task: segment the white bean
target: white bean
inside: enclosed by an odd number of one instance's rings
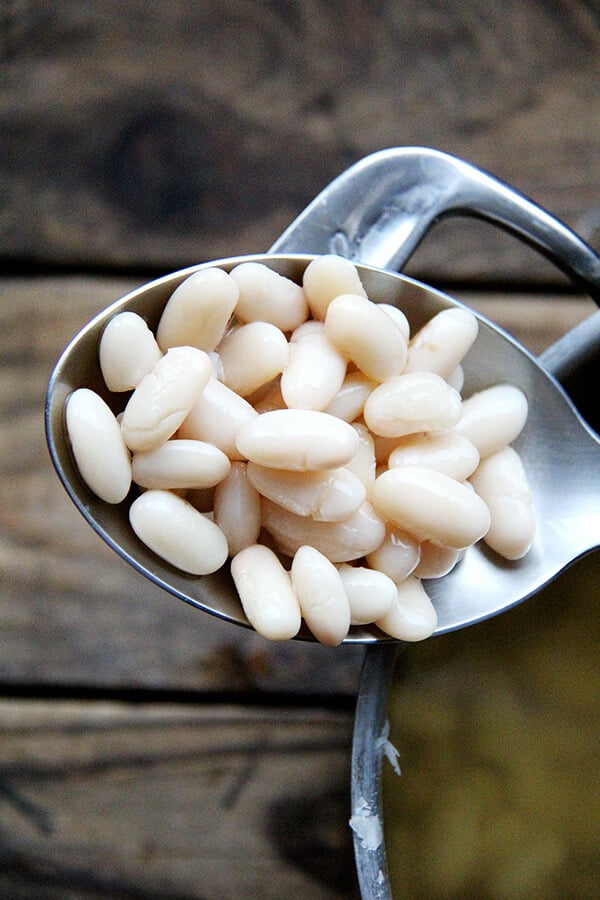
[[[332,646],[338,645],[347,635],[350,625],[350,607],[342,579],[336,567],[321,553],[313,547],[305,545],[299,548],[294,557],[291,567],[291,575],[292,585],[299,602],[302,616],[313,635],[322,643]]]
[[[214,521],[223,530],[228,542],[230,556],[234,556],[241,550],[257,542],[261,527],[261,507],[260,496],[247,477],[247,465],[240,461],[234,461],[228,474],[216,487],[214,498]]]
[[[124,438],[127,445],[133,452],[145,452],[157,448],[175,433],[204,389],[210,377],[211,365],[208,355],[203,351],[193,347],[183,346],[171,349],[157,362],[149,373],[144,376],[131,396],[124,411],[121,423]]]
[[[211,267],[197,271],[184,280],[173,292],[162,313],[157,330],[157,342],[162,349],[183,345],[193,346],[206,351],[213,350],[221,340],[238,301],[239,291],[235,281],[223,270],[217,267]]]
[[[461,396],[439,376],[433,373],[418,373],[414,372],[395,376],[378,386],[368,397],[364,409],[364,418],[369,428],[374,432],[385,437],[397,437],[424,431],[448,429],[458,422],[461,412]]]
[[[429,579],[442,577],[450,572],[460,560],[465,552],[435,544],[429,541],[423,541],[420,545],[420,557],[419,562],[412,574],[416,577],[423,579]]]
[[[327,337],[324,326],[321,322],[309,321],[296,328],[291,337],[289,348],[289,358],[283,370],[280,384],[282,395],[288,408],[309,409],[323,411],[333,400],[341,388],[345,377],[347,364],[345,359]]]
[[[99,346],[99,363],[106,386],[110,391],[119,392],[134,389],[160,358],[162,353],[152,332],[143,318],[134,312],[125,311],[116,315],[109,321],[102,334]]]
[[[271,640],[285,640],[295,637],[300,627],[301,621],[300,606],[292,586],[290,575],[283,567],[275,553],[264,545],[256,544],[244,549],[234,556],[231,562],[231,573],[245,613],[251,625],[264,637]]]
[[[305,270],[303,277],[303,288],[309,304],[312,315],[315,319],[324,321],[329,303],[336,297],[342,294],[353,294],[367,298],[366,293],[357,270],[353,263],[348,259],[331,254],[326,254],[313,259]]]
[[[237,284],[240,292],[235,314],[241,323],[260,321],[271,323],[285,332],[291,332],[308,318],[308,304],[302,288],[291,280],[279,274],[262,263],[254,262],[244,262],[232,269],[231,276]]]
[[[346,465],[346,469],[354,473],[362,482],[368,492],[374,482],[376,475],[376,466],[375,451],[373,439],[369,431],[366,426],[360,423],[352,423],[352,426],[356,432],[359,438],[359,445],[357,450],[353,457]]]
[[[442,432],[437,431],[403,437],[389,456],[388,463],[390,468],[402,465],[417,465],[435,469],[459,481],[464,481],[474,472],[479,463],[479,453],[472,443],[461,435],[451,431]]]
[[[373,569],[361,566],[352,566],[345,563],[339,566],[339,571],[350,606],[351,625],[363,625],[371,623],[385,615],[389,610],[396,597],[397,591],[395,583],[384,573]]]
[[[320,411],[282,409],[263,413],[242,425],[237,436],[237,449],[242,456],[263,466],[301,471],[319,468],[335,468],[345,465],[358,449],[359,438],[350,424]]]
[[[398,586],[396,597],[390,609],[376,624],[383,632],[398,640],[411,642],[423,640],[433,634],[437,626],[437,613],[420,580],[411,576]]]
[[[133,479],[140,487],[165,489],[188,488],[192,489],[212,487],[220,482],[229,473],[230,463],[228,457],[220,450],[211,444],[195,440],[178,440],[169,440],[153,451],[135,454],[132,460]]]
[[[227,386],[241,396],[246,398],[281,373],[288,360],[289,350],[287,339],[281,330],[272,324],[264,322],[252,322],[233,329],[223,339],[217,348],[222,369],[222,379]]]
[[[360,479],[346,468],[324,469],[302,472],[269,468],[250,462],[248,466],[248,477],[255,488],[265,497],[296,514],[310,517],[318,521],[341,521],[356,512],[366,498],[366,490]]]
[[[406,362],[407,346],[403,334],[391,317],[377,306],[364,298],[356,295],[344,294],[332,300],[328,307],[325,322],[325,331],[332,343],[366,375],[377,382],[382,382],[401,372]]]
[[[224,534],[209,518],[198,511],[186,500],[169,491],[161,490],[150,490],[141,494],[131,505],[129,515],[131,525],[138,538],[156,554],[180,570],[193,575],[203,575],[217,571],[226,561],[228,554],[227,542]]]
[[[385,523],[375,512],[371,504],[365,501],[357,511],[342,522],[319,522],[307,517],[299,516],[265,498],[262,503],[262,518],[264,528],[271,534],[280,550],[292,558],[302,544],[307,544],[315,547],[334,563],[345,562],[361,558],[371,552],[380,545],[385,536]]]
[[[79,388],[68,397],[66,408],[66,427],[74,457],[81,477],[93,493],[106,502],[112,504],[121,502],[126,496],[131,485],[131,465],[129,452],[124,442],[120,426],[116,418],[104,400],[93,391],[87,388]]]
[[[359,371],[354,371],[347,374],[338,392],[331,403],[324,411],[348,422],[352,422],[361,415],[367,398],[371,392],[378,384]]]
[[[410,325],[408,319],[402,310],[392,304],[382,303],[376,303],[377,307],[381,310],[386,312],[393,320],[399,329],[407,346],[410,338]]]
[[[241,455],[237,449],[236,441],[239,430],[247,423],[259,415],[248,402],[215,378],[211,378],[179,428],[179,437],[195,439],[210,442],[220,449],[231,459],[240,459]]]
[[[484,500],[490,511],[491,525],[484,539],[489,546],[506,559],[515,560],[522,558],[529,550],[535,537],[536,523],[530,487],[520,456],[512,447],[506,447],[484,459],[470,480],[479,496]]]
[[[391,468],[376,479],[370,496],[376,511],[392,525],[408,532],[421,540],[429,540],[454,549],[463,549],[475,543],[487,532],[490,524],[490,516],[487,506],[476,493],[457,481],[435,470],[416,466]]]
[[[524,426],[527,418],[528,406],[527,400],[523,392],[515,386],[507,384],[501,384],[482,390],[463,401],[460,419],[454,426],[454,430],[468,439],[478,450],[482,459],[511,443],[517,438]]]
[[[411,340],[408,347],[408,355],[405,372],[433,372],[444,378],[448,377],[462,361],[476,339],[478,332],[478,320],[469,310],[458,308],[450,308],[440,312],[428,321]]]
[[[365,556],[371,568],[382,572],[388,576],[394,583],[398,584],[405,580],[414,570],[420,561],[420,542],[413,536],[397,528],[391,528],[388,524],[383,542],[374,550]]]

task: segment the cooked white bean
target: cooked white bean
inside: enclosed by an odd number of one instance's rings
[[[398,374],[403,370],[407,356],[407,346],[402,332],[388,314],[373,303],[360,296],[349,294],[343,294],[333,299],[328,307],[325,319],[325,331],[332,343],[366,375],[377,382],[382,382]]]
[[[124,311],[116,315],[109,321],[102,334],[99,346],[99,363],[106,386],[111,391],[120,392],[134,389],[160,358],[162,352],[155,339],[154,335],[143,318],[134,312]]]
[[[73,453],[80,475],[91,491],[107,503],[119,503],[125,498],[131,485],[131,465],[129,452],[124,442],[120,426],[116,418],[104,400],[95,392],[87,388],[79,388],[68,397],[66,408],[66,428]]]
[[[214,498],[214,521],[223,530],[228,542],[230,556],[234,556],[241,550],[257,542],[261,526],[261,507],[260,496],[247,477],[247,464],[240,461],[234,461],[228,474],[216,487]]]
[[[415,537],[400,529],[392,528],[388,524],[383,542],[374,550],[365,556],[370,568],[383,572],[395,583],[398,584],[405,580],[414,570],[420,561],[420,543]]]
[[[141,541],[160,557],[182,571],[194,575],[203,575],[217,571],[226,561],[228,554],[227,540],[221,529],[184,499],[171,492],[163,490],[150,490],[141,494],[131,505],[129,515],[131,526]]]
[[[377,307],[381,310],[386,312],[393,320],[399,329],[407,345],[410,339],[410,324],[406,316],[402,310],[392,304],[382,303],[376,303]]]
[[[229,472],[230,462],[227,456],[215,446],[206,442],[195,440],[184,440],[170,439],[153,451],[135,454],[132,460],[133,479],[140,487],[168,489],[185,488],[193,489],[211,487],[219,483]]]
[[[442,430],[451,427],[458,422],[461,412],[461,396],[439,376],[433,373],[421,373],[413,372],[392,377],[378,387],[368,396],[364,409],[364,418],[369,428],[374,432],[385,437],[398,437],[423,431]]]
[[[507,384],[501,384],[482,390],[463,401],[460,419],[454,426],[454,430],[468,439],[476,446],[482,459],[511,443],[517,438],[524,426],[527,418],[528,406],[527,400],[523,392],[515,386]]]
[[[511,447],[506,447],[485,458],[469,480],[489,508],[491,517],[491,525],[484,539],[489,546],[506,559],[513,560],[522,558],[530,548],[535,537],[536,523],[529,482],[519,454]]]
[[[475,543],[487,532],[490,524],[490,516],[487,506],[476,493],[457,481],[435,470],[414,466],[392,468],[377,478],[370,495],[375,510],[392,525],[408,532],[421,540],[429,540],[454,549],[463,549]]]
[[[397,590],[395,583],[386,575],[382,572],[362,566],[352,566],[345,563],[339,566],[339,571],[350,606],[351,625],[363,625],[371,623],[380,618],[388,612],[396,596]]]
[[[283,370],[280,384],[282,395],[288,408],[309,409],[323,411],[333,400],[341,388],[345,377],[347,364],[345,359],[327,337],[323,323],[311,320],[304,323],[294,330],[290,340],[288,360]]]
[[[380,545],[385,536],[385,523],[375,512],[371,504],[365,501],[357,511],[342,522],[319,522],[307,517],[299,516],[265,498],[262,503],[263,526],[271,534],[280,550],[292,557],[303,544],[308,544],[319,550],[334,563],[345,562],[361,558],[371,552]]]
[[[301,621],[300,606],[292,586],[290,575],[283,567],[275,553],[262,544],[256,544],[244,549],[234,556],[231,562],[231,573],[245,613],[251,625],[263,636],[271,640],[285,640],[295,637],[300,627]]]
[[[324,469],[302,472],[269,468],[250,462],[248,466],[248,478],[260,494],[296,514],[310,517],[318,521],[341,521],[356,512],[366,498],[366,489],[358,477],[346,468]]]
[[[238,432],[242,426],[259,415],[248,402],[215,378],[211,378],[179,428],[179,437],[195,439],[210,442],[220,449],[231,459],[240,459],[241,456],[237,449],[236,440]]]
[[[337,569],[330,560],[312,546],[305,545],[299,548],[294,557],[291,567],[291,575],[292,585],[299,602],[302,616],[306,624],[314,636],[322,643],[332,646],[338,645],[347,635],[350,625],[350,607],[342,579]]]
[[[353,263],[348,259],[331,254],[326,254],[313,259],[305,270],[303,277],[303,288],[309,304],[312,315],[315,319],[324,320],[326,315],[328,305],[334,298],[342,294],[353,294],[367,298],[366,293],[357,270]]]
[[[346,465],[346,469],[354,473],[362,482],[368,492],[374,482],[376,475],[376,466],[375,451],[373,439],[368,429],[361,423],[352,423],[352,426],[356,432],[359,438],[359,445],[357,450],[353,457]]]
[[[287,339],[280,329],[268,322],[251,322],[231,330],[223,339],[217,348],[222,369],[222,379],[225,384],[241,396],[246,398],[281,373],[288,360],[289,349]]]
[[[352,422],[361,415],[367,398],[371,392],[378,384],[359,371],[354,371],[347,374],[338,392],[331,403],[324,411],[348,422]]]
[[[408,347],[408,355],[405,372],[433,372],[444,378],[448,377],[462,361],[476,339],[478,332],[478,320],[469,310],[457,308],[450,308],[440,312],[428,321],[411,340]]]
[[[417,465],[435,469],[459,481],[464,481],[474,472],[479,463],[479,453],[470,441],[453,431],[433,431],[402,438],[389,456],[388,463],[390,468],[402,465]]]
[[[157,342],[162,349],[183,345],[193,346],[206,351],[213,350],[221,340],[238,301],[239,291],[235,281],[223,270],[217,267],[211,267],[197,271],[184,280],[174,291],[163,310],[157,330]]]
[[[303,471],[318,468],[335,468],[345,465],[358,449],[359,438],[350,424],[320,411],[282,409],[263,413],[242,425],[237,436],[238,451],[244,457],[263,466]]]
[[[437,627],[437,613],[420,580],[411,576],[398,586],[396,597],[389,611],[376,624],[383,632],[398,640],[405,641],[419,641],[431,636]]]
[[[464,386],[465,376],[463,366],[459,363],[446,379],[448,384],[460,393],[462,392]]]
[[[429,541],[423,541],[420,545],[420,557],[419,562],[412,574],[416,577],[423,579],[429,579],[442,577],[450,572],[460,560],[465,552],[435,544]]]
[[[269,387],[265,386],[265,390],[259,390],[252,396],[247,399],[257,412],[260,413],[271,411],[275,409],[285,409],[286,405],[281,392],[280,378],[276,378]]]
[[[291,332],[308,318],[308,304],[302,288],[291,280],[279,274],[262,263],[252,262],[244,262],[232,269],[231,276],[237,284],[240,293],[236,309],[236,316],[240,322],[261,321],[271,323],[285,332]]]
[[[144,376],[131,396],[124,410],[121,426],[126,444],[133,452],[144,452],[153,450],[172,436],[186,417],[207,384],[211,373],[210,359],[204,351],[191,347],[184,346],[172,348],[160,358],[149,373]]]

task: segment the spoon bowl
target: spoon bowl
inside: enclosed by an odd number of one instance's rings
[[[447,577],[424,583],[438,612],[437,633],[448,632],[494,615],[530,596],[577,558],[600,545],[600,450],[598,438],[580,417],[565,392],[539,361],[493,323],[479,315],[479,335],[463,364],[465,375],[464,397],[500,382],[519,386],[529,401],[528,423],[514,445],[521,456],[530,481],[538,523],[536,540],[525,559],[508,563],[481,544],[468,550],[464,558]],[[215,574],[199,577],[186,576],[158,558],[139,541],[129,525],[128,510],[132,497],[117,505],[109,505],[95,497],[81,480],[72,457],[64,424],[65,402],[72,390],[89,386],[114,405],[114,399],[104,387],[98,360],[98,345],[103,328],[115,314],[129,309],[144,317],[153,330],[171,293],[187,276],[209,265],[218,265],[228,271],[241,262],[264,262],[279,273],[301,283],[303,272],[314,254],[270,253],[226,259],[183,269],[134,290],[99,314],[77,335],[62,354],[50,379],[46,403],[46,430],[51,459],[71,499],[96,532],[135,569],[173,595],[213,615],[239,625],[250,627],[241,607],[227,565]],[[442,309],[464,306],[444,293],[395,272],[358,263],[357,267],[370,300],[394,304],[404,311],[414,331]],[[354,627],[345,643],[372,643],[394,640],[369,627]],[[305,629],[298,637],[311,640],[311,635]]]

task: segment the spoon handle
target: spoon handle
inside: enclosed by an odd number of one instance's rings
[[[406,263],[432,224],[451,214],[470,215],[485,219],[511,232],[544,254],[600,303],[600,258],[589,245],[565,225],[522,194],[484,171],[458,158],[434,149],[415,147],[400,147],[375,152],[356,163],[331,182],[294,221],[270,249],[271,253],[335,253],[365,264],[398,270]]]

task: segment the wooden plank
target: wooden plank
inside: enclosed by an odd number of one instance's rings
[[[469,159],[535,198],[599,247],[600,182],[598,60],[600,33],[596,6],[584,0],[526,1],[515,7],[491,3],[484,13],[476,0],[445,6],[413,0],[384,4],[352,1],[266,4],[228,0],[190,4],[182,0],[149,6],[140,0],[105,5],[42,2],[5,4],[0,22],[3,75],[0,85],[0,177],[3,183],[2,225],[4,260],[63,265],[177,268],[204,259],[265,250],[323,186],[353,162],[374,150],[397,145],[430,145]],[[555,270],[495,229],[447,223],[418,251],[412,270],[428,277],[468,280],[556,279]]]
[[[349,775],[352,715],[314,709],[291,710],[232,707],[131,706],[117,703],[40,703],[0,700],[0,892],[4,897],[52,900],[88,897],[167,897],[179,900],[252,897],[327,900],[358,897],[349,825]]]
[[[45,444],[42,413],[45,388],[54,362],[74,332],[102,308],[141,281],[58,277],[48,279],[0,279],[0,683],[16,685],[153,688],[227,692],[274,691],[355,695],[363,650],[351,647],[333,649],[294,642],[269,644],[250,632],[204,615],[166,594],[139,576],[112,552],[83,521],[68,498],[51,467]],[[587,314],[592,302],[567,298],[488,297],[469,295],[472,303],[507,327],[535,351]]]

